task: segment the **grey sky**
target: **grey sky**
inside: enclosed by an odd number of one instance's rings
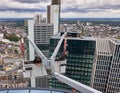
[[[120,0],[62,0],[62,4],[61,17],[120,17]],[[33,15],[38,14],[43,14],[41,15],[46,16],[47,12],[46,14],[46,9],[47,5],[49,5],[51,0],[0,0],[0,15],[1,13],[0,17],[2,18],[3,17],[33,17]],[[72,16],[69,16],[70,15]]]

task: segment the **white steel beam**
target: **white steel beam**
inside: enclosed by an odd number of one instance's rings
[[[26,36],[30,43],[34,48],[34,49],[42,60],[42,64],[47,67],[51,66],[50,65],[49,61],[39,49],[34,43],[29,36]]]
[[[62,43],[64,39],[64,38],[67,34],[67,32],[65,32],[61,37],[53,53],[50,59],[53,61],[54,61],[57,54]]]
[[[53,74],[55,78],[64,83],[79,91],[83,93],[103,93],[99,91],[90,87],[76,81],[67,77],[56,72],[53,73]]]

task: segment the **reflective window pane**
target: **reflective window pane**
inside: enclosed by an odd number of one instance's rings
[[[9,90],[9,93],[29,93],[29,90]]]
[[[0,93],[7,93],[7,91],[0,91]]]
[[[52,91],[52,93],[65,93],[63,92],[62,92]]]
[[[29,93],[50,93],[50,91],[46,90],[31,90],[31,92]]]

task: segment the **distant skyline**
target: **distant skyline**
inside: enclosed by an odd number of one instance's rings
[[[61,6],[61,18],[116,18],[114,17],[120,18],[120,0],[61,0],[62,5]],[[47,14],[46,8],[47,10],[47,5],[49,5],[51,4],[51,0],[0,0],[0,18],[31,18],[36,14],[42,14],[45,18]]]

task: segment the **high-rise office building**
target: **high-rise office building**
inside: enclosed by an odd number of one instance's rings
[[[26,21],[25,26],[25,31],[30,37],[38,47],[43,53],[47,58],[49,54],[49,49],[50,39],[53,35],[53,24],[47,23],[43,23],[44,21],[43,22],[40,15],[36,15],[34,20],[30,20]],[[33,48],[29,42],[27,40],[26,43],[26,49],[27,55],[26,56],[27,60],[33,60],[35,57],[35,52]],[[36,20],[36,17],[40,17],[38,19],[40,20]]]
[[[35,43],[38,47],[43,53],[47,58],[49,55],[49,49],[50,39],[53,35],[53,25],[48,23],[43,23],[39,24],[34,24],[34,41]]]
[[[47,58],[49,55],[49,49],[50,39],[53,35],[53,24],[47,23],[46,24],[42,18],[42,16],[38,15],[36,15],[34,20],[29,20],[25,22],[25,31],[27,34],[37,46]],[[28,64],[25,64],[25,78],[30,78],[30,83],[31,87],[44,87],[48,85],[43,84],[42,86],[40,82],[36,82],[40,80],[41,81],[42,79],[38,77],[42,76],[40,77],[47,75],[47,73],[45,68],[41,63],[41,66],[37,66],[33,61],[32,63],[28,62]],[[28,40],[25,40],[26,42],[25,41],[26,45],[26,55],[25,55],[28,61],[29,60],[34,60],[37,55],[33,47],[29,42]]]
[[[26,34],[30,36],[29,37],[34,41],[34,20],[26,20],[24,25],[24,29]],[[25,39],[26,51],[26,55],[25,56],[26,60],[34,60],[35,56],[34,48],[32,46],[27,39]]]
[[[92,87],[93,87],[98,90],[103,92],[104,93],[119,93],[120,91],[120,76],[119,78],[120,74],[120,41],[113,39],[103,39],[99,38],[97,39],[96,40],[96,55],[94,65],[94,71],[93,78]]]
[[[95,52],[96,42],[94,38],[90,37],[75,37],[80,35],[76,35],[80,33],[69,33],[68,31],[69,36],[65,37],[65,39],[67,43],[64,45],[64,43],[62,43],[59,53],[57,54],[61,54],[60,51],[61,53],[64,49],[65,45],[66,45],[66,49],[68,53],[67,54],[66,59],[66,63],[59,66],[65,66],[65,73],[62,73],[66,76],[82,83],[90,86],[91,85],[92,77],[91,79],[92,75],[92,69],[94,60]],[[68,86],[54,79],[51,79],[50,82],[50,87],[54,88],[63,89],[73,89]],[[59,39],[59,38],[57,35],[55,38],[55,36],[51,38],[51,48],[49,49],[54,49],[54,47]]]
[[[110,78],[108,78],[107,91],[105,92],[110,93],[119,93],[120,91],[120,40],[111,39],[110,42],[110,47],[112,54],[112,59],[110,67],[110,72],[108,77]]]
[[[52,23],[54,27],[53,35],[54,33],[54,35],[58,33],[59,29],[59,22],[60,18],[59,20],[60,16],[60,4],[61,0],[52,0],[52,5],[47,6],[47,21],[48,23]]]
[[[94,70],[93,79],[94,81],[93,82],[94,84],[92,86],[97,89],[98,89],[103,92],[105,93],[107,85],[107,82],[109,74],[110,67],[112,54],[111,53],[109,44],[109,40],[107,39],[102,39],[98,38],[100,39],[96,39],[96,57],[94,65]]]

